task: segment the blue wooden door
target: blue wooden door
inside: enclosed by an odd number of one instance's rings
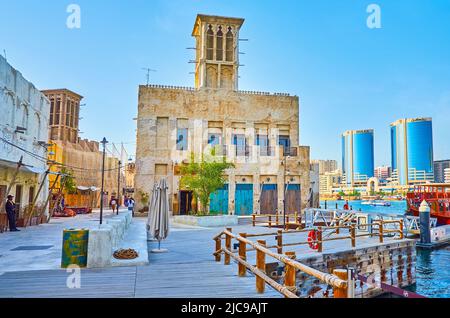
[[[225,184],[223,188],[219,189],[215,192],[210,195],[210,214],[228,214],[228,184]]]
[[[238,215],[251,215],[253,212],[253,184],[236,184],[235,203],[235,214]]]

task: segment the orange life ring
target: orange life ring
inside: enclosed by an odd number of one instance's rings
[[[317,231],[315,230],[313,230],[308,233],[308,243],[310,248],[314,250],[317,250],[318,248],[317,235]]]

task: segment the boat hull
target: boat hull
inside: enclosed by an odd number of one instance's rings
[[[436,218],[437,220],[438,225],[450,225],[450,213],[437,213],[434,209],[430,208],[430,215],[432,218]],[[413,205],[408,202],[408,207],[407,214],[412,215],[416,217],[419,217],[419,209],[417,208]]]

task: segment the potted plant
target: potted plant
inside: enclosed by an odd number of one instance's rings
[[[142,208],[137,211],[140,213],[144,213],[149,211],[149,205],[148,207],[149,201],[149,194],[145,192],[141,191],[139,191],[140,201],[143,206]]]

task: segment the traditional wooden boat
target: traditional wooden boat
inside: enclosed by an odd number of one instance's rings
[[[418,185],[414,187],[414,191],[407,194],[407,213],[415,216],[419,216],[419,208],[421,203],[425,200],[429,204],[430,208],[431,217],[437,218],[438,225],[446,225],[450,224],[450,184],[424,184],[422,185]]]

